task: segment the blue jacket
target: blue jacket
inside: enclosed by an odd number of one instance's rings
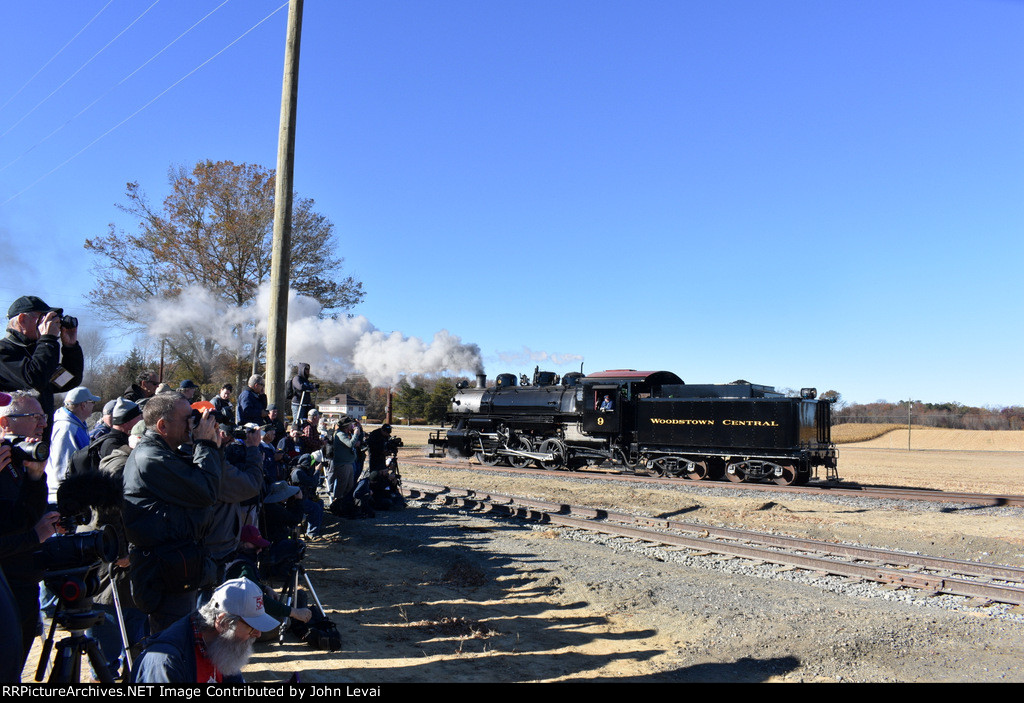
[[[192,622],[193,614],[176,621],[158,634],[146,647],[135,665],[132,675],[134,681],[140,683],[170,683],[174,684],[197,683],[197,670],[195,656],[195,638]]]
[[[267,404],[266,397],[256,393],[252,388],[247,387],[239,394],[236,415],[237,413],[237,424],[253,423],[261,425],[264,423],[264,413]]]
[[[50,493],[50,502],[55,503],[57,488],[66,476],[72,453],[76,450],[86,446],[90,443],[90,437],[86,423],[65,407],[61,407],[55,412],[51,434],[50,451],[46,466],[47,481]]]

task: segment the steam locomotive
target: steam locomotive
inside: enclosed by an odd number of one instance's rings
[[[484,465],[538,466],[550,470],[612,465],[633,473],[698,480],[726,478],[731,481],[770,481],[783,485],[803,485],[823,466],[826,479],[837,479],[838,452],[831,440],[831,402],[816,398],[815,388],[802,389],[799,397],[787,397],[773,388],[740,380],[729,384],[686,384],[676,374],[664,371],[611,370],[592,374],[570,373],[562,377],[536,368],[533,379],[502,373],[491,388],[481,374],[474,389],[466,381],[459,383],[446,422],[448,429],[434,432],[429,439],[432,455],[442,451],[453,457],[474,457]]]

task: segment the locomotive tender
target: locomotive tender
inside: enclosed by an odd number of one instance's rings
[[[532,380],[501,373],[491,388],[481,373],[476,388],[460,383],[448,414],[449,429],[432,434],[430,444],[454,457],[474,457],[484,465],[508,464],[519,468],[534,463],[546,469],[577,469],[587,465],[614,464],[630,472],[703,480],[727,478],[733,482],[770,480],[782,485],[804,484],[823,466],[827,479],[837,479],[837,451],[831,440],[831,402],[817,399],[815,389],[803,389],[799,398],[787,397],[770,387],[747,383],[687,385],[674,373],[663,371],[611,370],[592,374],[570,373],[562,377],[537,369]]]

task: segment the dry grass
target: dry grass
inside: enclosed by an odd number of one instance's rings
[[[831,431],[832,441],[838,444],[867,441],[881,436],[891,431],[899,429],[905,429],[906,425],[878,423],[844,423],[833,426]]]
[[[904,426],[871,439],[860,442],[858,446],[885,449],[893,449],[932,450],[967,451],[995,451],[1018,452],[1024,451],[1024,431],[966,430],[921,427],[913,426],[910,432]]]

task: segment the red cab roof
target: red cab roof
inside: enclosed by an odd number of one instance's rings
[[[659,384],[684,384],[683,380],[673,373],[666,371],[640,371],[632,369],[613,369],[586,375],[586,379],[603,379],[649,381],[653,381]]]

